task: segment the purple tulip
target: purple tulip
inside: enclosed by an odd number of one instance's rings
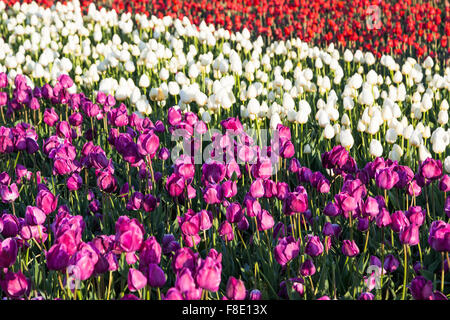
[[[264,231],[270,229],[274,226],[274,222],[275,223],[273,218],[268,211],[264,210],[261,210],[257,215],[257,220],[258,230],[260,231]]]
[[[445,223],[445,222],[440,220],[436,220],[431,224],[430,231],[428,239],[428,242],[433,249],[437,251],[444,252],[450,252],[450,224]]]
[[[9,270],[4,276],[2,280],[0,280],[0,285],[3,291],[11,298],[15,299],[28,294],[30,289],[30,284],[31,286],[30,280],[26,278],[20,270],[15,273]]]
[[[229,205],[226,210],[226,217],[227,221],[231,223],[235,223],[239,222],[242,218],[243,216],[243,212],[239,203],[236,202]]]
[[[145,287],[147,283],[147,279],[145,275],[140,272],[139,270],[132,268],[130,268],[128,272],[127,283],[130,291],[132,292],[137,291]]]
[[[180,291],[176,288],[170,288],[167,292],[163,299],[166,300],[184,300],[184,299]]]
[[[414,178],[408,185],[407,191],[409,196],[416,197],[420,196],[422,192],[422,188]]]
[[[368,292],[364,292],[359,296],[358,300],[374,300],[374,295],[372,293]]]
[[[292,158],[289,163],[289,171],[293,173],[297,173],[298,171],[301,166],[300,161],[296,158]]]
[[[262,295],[260,291],[258,289],[254,289],[249,292],[249,300],[260,300],[262,299]]]
[[[228,280],[226,288],[226,295],[228,299],[233,300],[244,300],[246,297],[246,291],[244,283],[242,280],[234,278],[232,275]]]
[[[140,256],[140,263],[144,265],[148,265],[152,263],[157,264],[159,264],[161,259],[161,254],[162,250],[160,244],[159,244],[154,236],[151,236],[143,242],[141,249]]]
[[[57,270],[59,271],[65,269],[68,265],[70,256],[66,250],[66,246],[63,244],[54,244],[49,250],[46,254],[46,256],[47,266],[49,270]]]
[[[192,270],[193,272],[195,269],[195,265],[198,257],[198,253],[195,253],[189,248],[184,247],[179,249],[175,252],[175,254],[172,259],[172,267],[175,273],[186,267]]]
[[[201,264],[198,268],[195,278],[196,282],[199,287],[212,292],[217,292],[221,281],[221,270],[222,272],[221,260],[214,259],[208,256],[203,260]]]
[[[375,177],[376,184],[378,188],[386,190],[389,190],[393,188],[399,181],[399,177],[398,173],[391,168],[385,168],[376,172]]]
[[[300,274],[305,277],[314,275],[316,273],[316,269],[314,264],[312,260],[310,259],[308,259],[303,262],[300,268]]]
[[[232,226],[228,221],[224,221],[219,227],[218,231],[219,235],[223,240],[224,241],[232,241],[234,238],[234,234]]]
[[[336,145],[331,151],[323,153],[322,156],[322,166],[327,169],[331,169],[336,167],[338,168],[342,168],[347,162],[350,156],[349,157],[349,153],[343,146],[339,145]]]
[[[426,213],[424,209],[423,209],[419,206],[411,206],[407,212],[406,213],[407,218],[408,218],[410,223],[413,224],[420,226],[422,225],[425,219]]]
[[[443,292],[438,291],[434,291],[432,295],[432,300],[443,300],[445,301],[449,299],[442,293]]]
[[[390,226],[394,232],[398,233],[403,231],[406,227],[410,225],[410,222],[406,216],[403,212],[404,211],[396,211],[391,215],[391,219],[392,221],[390,225]]]
[[[359,249],[354,240],[343,240],[342,250],[343,254],[349,257],[353,257],[359,254]]]
[[[286,215],[292,215],[296,213],[301,213],[305,212],[308,208],[308,196],[306,190],[301,186],[300,186],[295,190],[299,189],[296,191],[288,193],[283,206],[283,210]]]
[[[236,181],[230,180],[226,180],[221,186],[222,191],[223,193],[223,197],[225,198],[229,198],[234,197],[237,193],[237,185]]]
[[[409,289],[412,295],[415,300],[431,300],[433,292],[433,285],[431,281],[430,280],[426,280],[425,278],[421,276],[416,276],[411,282]]]
[[[333,217],[337,216],[341,213],[340,209],[337,205],[330,201],[331,202],[328,202],[324,209],[324,214],[327,216]]]
[[[8,86],[8,81],[7,74],[4,72],[0,72],[0,88],[4,88]]]
[[[48,215],[49,214],[56,210],[58,200],[58,196],[55,197],[49,190],[44,188],[39,191],[36,197],[36,206],[41,209],[44,213]]]
[[[264,181],[261,179],[259,178],[252,182],[252,183],[250,187],[250,193],[253,198],[259,198],[263,197],[265,193],[264,186]]]
[[[392,222],[392,220],[389,212],[386,208],[382,208],[376,218],[376,223],[379,228],[383,228],[389,226]]]
[[[443,175],[439,183],[439,187],[440,191],[445,192],[449,192],[450,190],[450,175]]]
[[[9,186],[9,187],[5,185],[0,185],[0,196],[2,200],[3,203],[9,203],[13,202],[19,197],[19,193],[17,185],[14,183]]]
[[[148,132],[150,133],[140,135],[138,139],[137,145],[138,151],[142,156],[146,156],[149,155],[151,159],[155,156],[160,144],[158,136],[152,132]]]
[[[67,89],[73,86],[74,83],[70,76],[66,74],[61,74],[57,79],[57,80],[63,87],[63,88]]]
[[[443,172],[442,169],[442,164],[440,160],[435,160],[431,158],[428,158],[420,165],[419,170],[420,175],[427,179],[434,180],[440,178]]]
[[[0,242],[0,267],[3,268],[7,268],[13,265],[16,261],[17,256],[18,252],[18,248],[17,241],[13,238],[8,238]]]
[[[123,103],[117,108],[113,109],[109,112],[108,113],[108,119],[109,121],[113,126],[120,127],[128,125],[129,121],[127,107]]]
[[[285,200],[289,192],[289,185],[285,182],[279,182],[281,181],[277,182],[276,187],[277,188],[276,195],[277,199],[281,200]]]
[[[288,262],[296,257],[299,253],[299,243],[291,236],[289,236],[284,238],[280,238],[277,245],[274,250],[274,256],[276,260],[280,265],[284,267]]]
[[[238,230],[239,230],[243,231],[248,230],[249,226],[249,223],[246,217],[245,216],[237,223],[237,226]]]
[[[81,126],[81,125],[83,121],[83,117],[81,113],[77,112],[75,112],[69,116],[69,124],[72,126],[76,127]]]
[[[387,254],[384,261],[384,269],[389,272],[393,272],[394,271],[398,268],[399,265],[399,261],[391,254]]]
[[[147,276],[148,285],[151,287],[162,287],[165,285],[166,281],[166,276],[163,270],[156,264],[152,263],[148,265],[147,272],[146,276]]]
[[[203,191],[203,197],[204,201],[208,204],[217,204],[221,202],[223,198],[223,194],[221,186],[217,184],[209,184]]]
[[[305,249],[305,253],[311,256],[312,257],[316,257],[322,254],[324,250],[324,247],[318,236],[311,236],[306,244]]]
[[[344,192],[335,195],[334,200],[335,200],[335,204],[339,207],[342,212],[347,213],[355,211],[357,207],[357,203],[355,199],[355,198]]]
[[[59,117],[54,108],[49,108],[51,109],[46,108],[44,112],[43,118],[44,124],[45,122],[48,126],[52,127],[59,121]]]
[[[444,212],[446,213],[447,217],[449,217],[450,219],[450,196],[446,198],[444,205]]]
[[[115,191],[117,188],[117,181],[114,175],[107,171],[103,171],[98,175],[97,180],[97,186],[103,191],[107,193],[111,193]]]
[[[199,290],[195,282],[195,280],[190,269],[188,268],[183,268],[177,275],[175,285],[179,292],[187,298],[189,296],[195,296],[197,291]]]
[[[11,181],[11,179],[7,172],[3,172],[1,173],[0,174],[0,185],[9,185]]]
[[[76,173],[73,173],[72,175],[68,177],[67,182],[67,187],[69,191],[73,191],[78,190],[80,189],[83,183],[83,181],[80,175]]]
[[[170,125],[174,126],[178,124],[182,121],[182,116],[180,110],[174,109],[176,108],[171,107],[168,111],[168,120]]]
[[[213,161],[213,162],[203,164],[202,169],[202,176],[201,178],[202,182],[217,184],[221,182],[225,177],[226,173],[226,167],[224,164],[217,162]]]
[[[404,244],[412,246],[417,245],[419,242],[419,226],[415,224],[411,224],[405,228],[401,233],[400,231],[400,240],[402,244]]]
[[[46,219],[46,214],[40,209],[36,207],[31,206],[27,206],[26,209],[25,216],[25,220],[28,225],[43,225]]]
[[[132,252],[136,251],[140,249],[143,243],[143,239],[145,231],[143,226],[139,223],[137,219],[131,219],[126,216],[120,216],[117,221],[115,226],[116,234],[116,240],[120,248],[125,252]]]

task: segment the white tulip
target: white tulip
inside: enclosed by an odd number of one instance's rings
[[[377,73],[373,70],[370,70],[366,76],[366,82],[373,86],[374,85],[376,85],[378,81],[378,77]]]
[[[209,112],[207,111],[206,111],[202,113],[202,121],[204,121],[206,123],[210,123],[211,119],[211,116]]]
[[[350,62],[348,63],[352,62],[353,58],[353,53],[348,49],[347,48],[344,52],[344,61],[346,62]]]
[[[341,123],[342,125],[347,127],[350,126],[350,122],[351,123],[349,118],[347,114],[345,112],[343,116],[342,115]]]
[[[146,74],[142,74],[142,75],[139,80],[139,87],[144,88],[146,88],[150,86],[150,80]]]
[[[335,132],[333,127],[329,124],[327,124],[324,129],[323,134],[325,139],[331,139],[335,136]]]
[[[427,69],[431,69],[434,65],[433,59],[429,56],[428,56],[423,63],[423,67]]]
[[[358,132],[362,132],[366,131],[367,128],[365,124],[360,120],[358,121],[357,130]]]
[[[136,107],[139,112],[147,115],[152,113],[152,109],[150,105],[145,97],[141,97],[136,103]]]
[[[371,90],[364,88],[361,93],[360,92],[359,99],[360,103],[368,106],[372,106],[374,103],[374,97]]]
[[[292,97],[291,97],[289,93],[285,92],[283,96],[283,107],[287,109],[288,110],[294,109],[295,107],[295,102]]]
[[[345,110],[352,110],[354,106],[354,102],[352,98],[347,96],[348,97],[344,97],[343,102],[344,111]]]
[[[410,139],[409,140],[410,144],[415,147],[418,147],[423,144],[422,135],[422,134],[420,131],[416,130],[414,130],[411,135]]]
[[[376,61],[375,56],[370,52],[366,52],[368,53],[365,53],[364,59],[366,64],[370,66],[371,65],[373,65]]]
[[[303,149],[303,153],[308,154],[310,154],[312,152],[311,148],[309,144],[305,144],[304,148]]]
[[[444,161],[444,168],[447,173],[450,173],[450,156],[447,156]]]
[[[391,144],[395,143],[397,139],[398,135],[396,129],[391,128],[387,130],[385,137],[386,142],[390,143]]]
[[[432,157],[431,154],[423,144],[422,143],[419,147],[419,158],[422,162],[426,160],[427,158],[431,158]]]
[[[296,121],[297,113],[295,110],[291,109],[292,110],[288,110],[287,115],[287,120],[290,122],[292,122]]]
[[[379,157],[382,155],[383,149],[382,145],[381,144],[378,140],[374,139],[372,139],[370,143],[369,149],[369,153],[373,156],[375,157]]]
[[[448,111],[446,110],[440,110],[438,114],[438,123],[442,126],[448,123],[449,118]]]
[[[345,147],[347,149],[351,149],[354,143],[354,140],[350,129],[345,129],[340,132],[340,136],[339,138],[341,145]]]
[[[323,111],[320,115],[318,120],[319,124],[320,127],[325,128],[326,125],[330,123],[329,115],[324,112]]]
[[[394,74],[393,81],[394,83],[398,84],[402,82],[403,77],[401,72],[399,71],[398,71]]]
[[[200,91],[197,91],[195,95],[195,99],[196,103],[200,106],[202,106],[206,105],[208,97],[207,96],[207,95]]]
[[[174,96],[179,94],[180,92],[180,87],[178,83],[174,81],[170,81],[168,84],[168,90],[170,94]]]
[[[247,111],[248,109],[249,114],[254,114],[254,115],[258,114],[260,109],[260,105],[259,101],[253,98],[254,99],[250,99],[247,106]]]
[[[124,101],[125,100],[128,98],[128,88],[125,86],[118,86],[120,87],[116,90],[115,95],[116,100],[120,101]]]
[[[130,100],[132,104],[136,104],[137,102],[141,97],[141,93],[138,87],[135,87],[132,92],[130,96]]]
[[[281,118],[280,120],[279,114],[276,113],[272,115],[270,119],[270,126],[274,131],[277,128],[278,124],[282,123],[281,122]]]

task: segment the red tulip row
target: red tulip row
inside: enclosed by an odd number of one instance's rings
[[[128,12],[153,14],[159,17],[168,16],[182,18],[186,16],[195,24],[205,21],[232,31],[239,31],[246,28],[255,34],[260,34],[270,39],[285,39],[299,36],[302,40],[323,46],[332,42],[348,48],[370,51],[379,57],[383,54],[400,55],[404,54],[420,57],[429,55],[434,58],[448,59],[450,48],[448,42],[450,35],[450,4],[448,0],[402,0],[398,1],[380,0],[373,1],[365,0],[344,1],[340,0],[246,0],[242,1],[228,0],[155,0],[149,1],[127,0],[103,0],[95,2],[98,7],[112,8],[119,12]],[[56,2],[52,0],[36,0],[40,5],[51,6]],[[81,7],[86,11],[93,0],[81,0]],[[13,5],[18,0],[3,0],[9,5]],[[24,0],[20,2],[32,2],[29,0]]]

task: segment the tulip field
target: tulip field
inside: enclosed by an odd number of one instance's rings
[[[188,0],[148,1],[109,0],[35,1],[0,0],[0,297],[5,300],[445,300],[450,297],[450,127],[449,123],[450,79],[450,5],[448,1],[381,0],[336,1],[315,0],[193,1]]]

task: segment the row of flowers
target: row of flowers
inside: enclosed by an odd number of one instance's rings
[[[58,75],[68,73],[76,83],[69,91],[101,92],[111,95],[143,115],[158,113],[166,106],[176,105],[182,110],[193,111],[207,123],[213,122],[223,114],[240,115],[246,127],[276,128],[279,123],[291,126],[296,141],[300,143],[296,155],[303,161],[303,152],[318,157],[318,151],[337,143],[349,148],[357,161],[365,161],[368,153],[373,157],[382,156],[401,161],[415,168],[415,158],[423,161],[429,156],[444,158],[449,144],[448,120],[450,71],[429,57],[421,62],[409,57],[400,64],[387,54],[379,60],[368,52],[346,50],[342,53],[332,45],[323,50],[296,39],[265,44],[261,37],[251,42],[250,32],[233,33],[202,23],[198,28],[190,24],[189,19],[177,20],[170,17],[149,19],[144,15],[131,16],[123,13],[119,18],[115,11],[97,10],[91,5],[88,15],[83,17],[77,4],[57,5],[53,11],[34,4],[10,7],[4,14],[1,27],[7,39],[1,42],[0,71],[7,71],[10,85],[17,73],[25,73],[29,86],[57,81]],[[7,106],[6,117],[18,106],[2,92],[0,105]],[[354,145],[363,146],[363,150],[355,150]]]
[[[318,0],[310,1],[301,0],[289,1],[260,0],[256,1],[192,1],[182,0],[160,1],[155,0],[143,2],[118,0],[108,1],[99,1],[83,0],[80,5],[83,12],[88,13],[93,3],[108,9],[136,14],[156,15],[159,19],[168,16],[175,18],[187,18],[194,24],[199,25],[203,20],[230,31],[235,32],[247,29],[256,35],[262,35],[269,40],[276,39],[286,40],[292,37],[299,37],[304,41],[321,46],[333,42],[343,47],[370,51],[379,57],[383,54],[426,56],[439,57],[447,60],[450,48],[448,44],[450,33],[450,7],[447,1],[425,1],[405,0],[392,2],[380,0],[374,1],[361,0],[349,2],[333,0],[329,1]],[[48,7],[59,3],[52,0],[37,0],[39,4]],[[5,0],[7,6],[13,6],[18,0]]]
[[[318,298],[407,298],[407,288],[414,299],[446,299],[445,276],[448,271],[450,227],[444,220],[450,216],[450,176],[444,174],[441,161],[428,158],[414,171],[398,162],[378,157],[360,169],[348,151],[342,146],[336,146],[321,155],[321,169],[329,172],[313,171],[294,157],[295,150],[290,129],[278,124],[269,148],[245,132],[239,118],[228,118],[219,123],[226,134],[213,136],[213,148],[209,152],[210,159],[228,156],[227,161],[210,160],[200,165],[194,164],[194,156],[183,154],[171,165],[164,164],[169,155],[167,136],[182,127],[184,143],[195,152],[203,142],[196,139],[194,133],[209,131],[208,126],[193,113],[170,108],[167,115],[168,127],[160,119],[154,123],[148,118],[141,118],[114,99],[99,92],[94,102],[81,93],[68,93],[74,82],[68,75],[61,75],[54,87],[48,84],[30,89],[23,75],[16,75],[13,97],[24,96],[21,112],[34,111],[29,121],[1,127],[2,163],[0,194],[2,202],[0,261],[3,271],[0,282],[4,294],[9,298],[62,299],[111,298],[205,299]],[[37,108],[29,109],[25,99],[35,99]],[[101,109],[106,116],[99,120],[93,109]],[[274,176],[274,165],[282,164]],[[230,134],[240,137],[236,142]]]

